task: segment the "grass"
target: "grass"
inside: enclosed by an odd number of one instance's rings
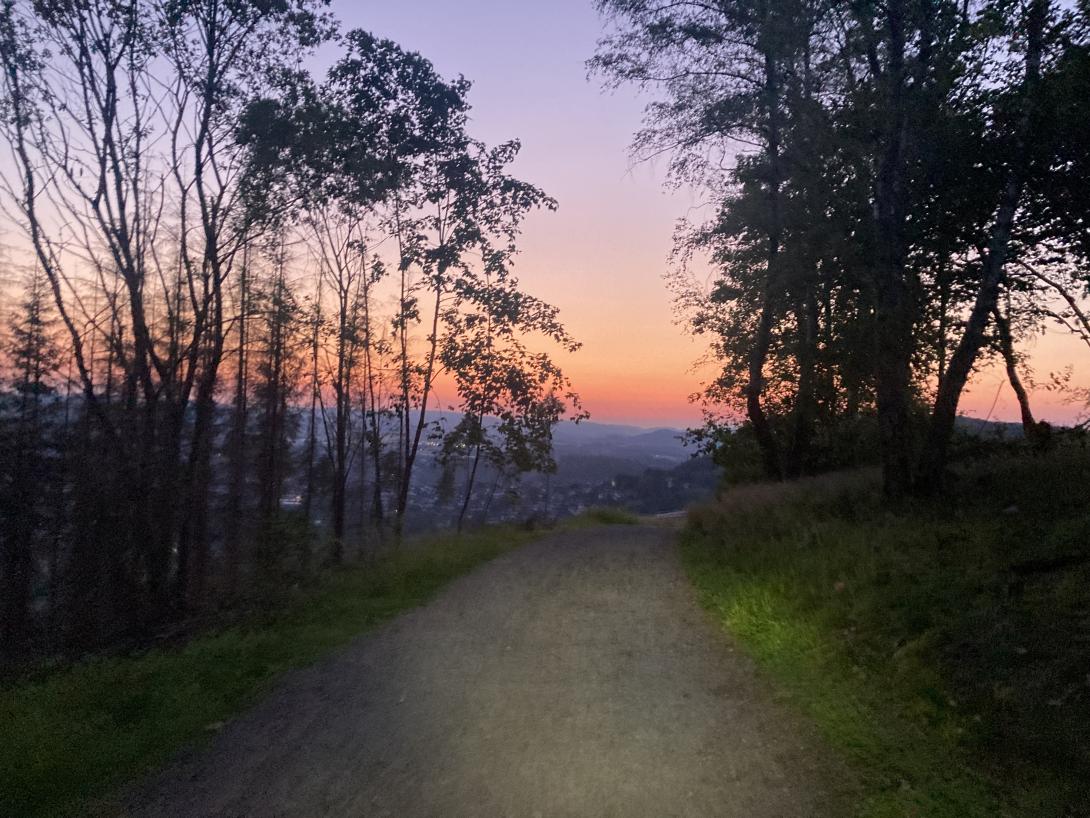
[[[961,468],[950,496],[942,502],[917,502],[891,511],[880,502],[875,473],[863,471],[785,484],[733,488],[718,502],[692,510],[683,541],[684,561],[704,604],[756,659],[772,681],[814,722],[857,777],[856,815],[869,817],[988,818],[999,816],[1054,818],[1090,814],[1090,592],[1090,456],[1083,450],[1066,450],[1044,457],[1004,457]]]
[[[428,600],[449,580],[535,536],[508,528],[488,528],[457,537],[437,538],[417,544],[370,567],[354,567],[332,573],[318,588],[300,591],[276,613],[259,615],[244,625],[197,637],[181,647],[151,650],[140,655],[99,659],[0,687],[0,815],[27,818],[73,814],[103,807],[122,784],[160,765],[181,748],[209,737],[222,722],[259,697],[284,672],[307,664],[373,626]]]
[[[636,525],[640,523],[639,517],[631,512],[622,508],[601,506],[588,508],[578,515],[565,519],[560,525],[566,529],[578,529],[604,525]]]

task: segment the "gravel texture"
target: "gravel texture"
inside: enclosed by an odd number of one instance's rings
[[[679,563],[674,532],[662,527],[616,526],[558,532],[502,556],[448,586],[432,603],[400,617],[312,667],[287,675],[269,697],[221,729],[209,746],[179,759],[130,794],[124,814],[151,818],[319,816],[624,816],[736,816],[740,818],[790,818],[840,814],[828,783],[836,778],[818,742],[772,698],[750,664],[699,608]]]

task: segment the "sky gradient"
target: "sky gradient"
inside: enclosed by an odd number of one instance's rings
[[[590,0],[556,0],[532,3],[507,0],[336,0],[331,7],[346,29],[363,28],[425,55],[445,77],[463,74],[474,83],[470,95],[474,136],[492,144],[518,137],[524,147],[513,171],[559,200],[557,213],[533,213],[526,225],[516,272],[528,291],[557,305],[570,331],[585,346],[563,362],[594,421],[679,426],[696,424],[701,413],[687,398],[700,387],[701,375],[694,366],[705,348],[676,323],[664,280],[676,220],[687,215],[699,217],[703,201],[692,191],[664,191],[662,165],[631,163],[627,148],[641,120],[644,102],[633,88],[605,94],[597,80],[588,81],[585,61],[592,55],[603,26]],[[1072,363],[1078,380],[1086,382],[1090,349],[1056,329],[1025,348],[1039,378]],[[993,418],[1016,421],[1018,407],[1000,368],[981,373],[962,400],[962,411],[973,416]],[[1042,419],[1070,422],[1078,412],[1055,395],[1035,393],[1034,410]]]

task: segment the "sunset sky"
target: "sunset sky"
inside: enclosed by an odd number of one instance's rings
[[[640,123],[644,102],[632,88],[605,94],[596,80],[588,81],[585,65],[603,28],[590,0],[556,0],[534,3],[505,0],[336,0],[332,8],[347,28],[364,28],[427,56],[446,77],[462,74],[471,80],[474,135],[492,144],[518,137],[524,146],[514,172],[545,189],[560,202],[559,212],[533,214],[526,226],[517,273],[529,291],[559,306],[567,325],[585,347],[564,363],[595,421],[690,426],[701,414],[686,398],[700,387],[700,374],[693,368],[704,347],[675,323],[664,279],[675,221],[706,205],[693,191],[665,192],[663,165],[632,164],[626,149]],[[1090,349],[1059,331],[1052,331],[1029,348],[1038,378],[1071,363],[1081,381],[1090,369]],[[961,403],[964,413],[984,417],[994,403],[993,419],[1017,420],[1017,404],[999,369],[982,373]],[[1042,419],[1070,422],[1078,412],[1051,394],[1034,394],[1034,409]]]

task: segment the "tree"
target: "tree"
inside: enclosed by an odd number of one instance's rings
[[[267,532],[279,517],[285,482],[290,468],[294,421],[292,404],[302,364],[299,354],[306,340],[302,333],[301,312],[288,277],[288,249],[282,240],[270,248],[270,268],[259,295],[259,360],[257,367],[259,381],[256,388],[257,414],[257,476],[258,510],[260,529]]]
[[[617,24],[619,32],[601,42],[591,65],[612,83],[631,82],[641,86],[661,85],[667,98],[648,107],[648,125],[637,137],[634,150],[644,155],[673,152],[672,173],[676,181],[707,185],[717,192],[742,187],[744,197],[732,200],[751,210],[753,232],[748,237],[753,273],[759,280],[752,337],[745,350],[745,411],[763,455],[767,475],[776,478],[784,472],[781,452],[764,404],[766,388],[765,371],[777,318],[785,305],[784,287],[787,274],[782,260],[785,168],[784,139],[790,98],[799,95],[789,87],[801,78],[800,63],[808,57],[817,20],[807,3],[734,2],[711,5],[697,3],[615,2],[603,0],[596,5]],[[739,145],[753,149],[732,177],[725,178],[714,169]]]
[[[364,317],[364,284],[370,275],[362,224],[358,217],[343,211],[335,212],[318,207],[309,217],[318,252],[320,273],[334,300],[332,333],[333,337],[332,361],[327,363],[328,379],[334,398],[332,429],[323,403],[321,416],[324,422],[328,456],[332,466],[331,510],[334,564],[342,562],[346,512],[347,482],[357,445],[358,430],[353,422],[357,383],[357,372],[366,335],[362,322]]]
[[[237,303],[235,313],[237,351],[232,412],[227,442],[228,476],[227,497],[224,512],[225,521],[224,544],[224,583],[227,594],[232,597],[237,593],[243,546],[245,501],[247,484],[247,444],[250,420],[250,324],[255,312],[252,278],[254,265],[248,253],[239,270]]]
[[[1027,173],[1026,157],[1031,154],[1036,127],[1035,109],[1038,103],[1042,59],[1045,46],[1046,28],[1050,15],[1050,3],[1045,0],[1029,0],[1024,17],[1015,23],[1025,34],[1023,78],[1016,92],[1018,112],[1012,135],[1013,150],[1004,175],[1004,181],[993,224],[989,232],[987,248],[981,261],[981,271],[975,299],[964,330],[937,391],[921,467],[921,480],[925,486],[941,486],[942,471],[946,464],[948,442],[952,433],[959,399],[984,341],[986,325],[998,313],[997,306],[1016,217],[1021,204]],[[1024,395],[1019,397],[1025,414]],[[1000,327],[1001,338],[1005,327]]]
[[[31,633],[31,596],[39,544],[48,528],[43,510],[43,487],[56,479],[55,430],[54,378],[59,364],[58,350],[55,345],[46,282],[40,270],[35,269],[28,277],[23,301],[10,316],[10,344],[7,350],[11,359],[10,394],[0,406],[0,449],[4,465],[0,472],[0,513],[5,521],[0,537],[0,572],[3,606],[0,610],[0,655],[18,655],[26,650]]]
[[[329,33],[318,2],[298,0],[277,4],[143,1],[42,4],[7,0],[0,9],[3,80],[3,136],[14,152],[15,170],[3,180],[6,205],[48,281],[58,318],[68,335],[86,417],[84,450],[103,446],[112,462],[98,464],[109,480],[92,470],[72,472],[86,525],[76,526],[71,569],[84,586],[73,590],[92,608],[100,607],[109,630],[120,620],[139,630],[170,616],[173,608],[199,602],[209,555],[208,501],[215,427],[215,399],[230,323],[225,315],[225,288],[237,262],[265,228],[271,214],[244,196],[247,147],[234,138],[249,96],[270,87],[270,76]]]
[[[833,1],[789,3],[598,3],[615,27],[591,64],[610,80],[656,87],[662,95],[647,108],[648,126],[635,138],[637,156],[671,153],[673,182],[699,185],[721,203],[713,220],[679,230],[673,284],[679,308],[697,332],[709,335],[723,371],[704,391],[712,424],[723,423],[712,407],[725,408],[729,425],[744,415],[770,477],[791,476],[841,462],[839,437],[876,423],[886,493],[896,499],[914,487],[938,486],[959,397],[981,352],[1009,268],[1043,256],[1076,258],[1085,248],[1085,229],[1076,216],[1085,181],[1085,141],[1066,125],[1085,116],[1073,101],[1085,87],[1085,24],[1077,13],[1032,0],[1013,5],[922,0],[851,3]],[[1012,280],[1016,325],[1035,314],[1080,327],[1070,261],[1053,280],[1065,305],[1059,311],[1044,304],[1041,278]],[[686,270],[695,254],[706,254],[720,272],[710,289],[697,285]],[[727,438],[710,429],[704,437],[712,445]],[[1046,99],[1063,114],[1046,117]]]
[[[555,471],[551,445],[553,428],[571,408],[576,421],[581,417],[578,400],[566,378],[547,353],[530,353],[523,338],[535,333],[571,352],[580,347],[563,328],[555,308],[521,292],[507,271],[507,254],[500,252],[489,258],[483,282],[463,282],[445,318],[446,331],[440,348],[443,367],[452,374],[458,391],[461,419],[445,438],[442,458],[448,466],[458,459],[469,460],[456,527],[461,532],[467,517],[482,458],[497,472]]]
[[[51,359],[28,323],[16,323],[17,343],[4,353],[5,388],[0,393],[5,454],[1,492],[23,534],[3,540],[4,634],[13,645],[43,623],[72,650],[149,637],[223,596],[229,602],[252,572],[284,557],[276,544],[299,536],[301,570],[310,570],[312,503],[328,489],[334,562],[343,555],[351,510],[379,529],[392,506],[400,535],[439,377],[462,314],[479,310],[483,285],[516,287],[507,270],[522,217],[553,200],[506,173],[518,145],[488,148],[468,135],[466,80],[444,81],[425,58],[361,31],[346,34],[343,55],[319,82],[300,66],[309,50],[334,34],[322,0],[141,0],[46,3],[0,0],[0,133],[14,160],[0,169],[4,224],[22,235],[18,248],[39,272],[33,295],[63,341],[56,363],[67,373],[64,398],[44,394],[57,376],[43,363],[41,383],[27,361]],[[39,616],[28,595],[38,577],[47,579],[48,615]],[[296,526],[292,496],[298,484],[308,526]],[[64,406],[59,427],[30,420]],[[309,407],[305,444],[296,451],[299,421]]]

